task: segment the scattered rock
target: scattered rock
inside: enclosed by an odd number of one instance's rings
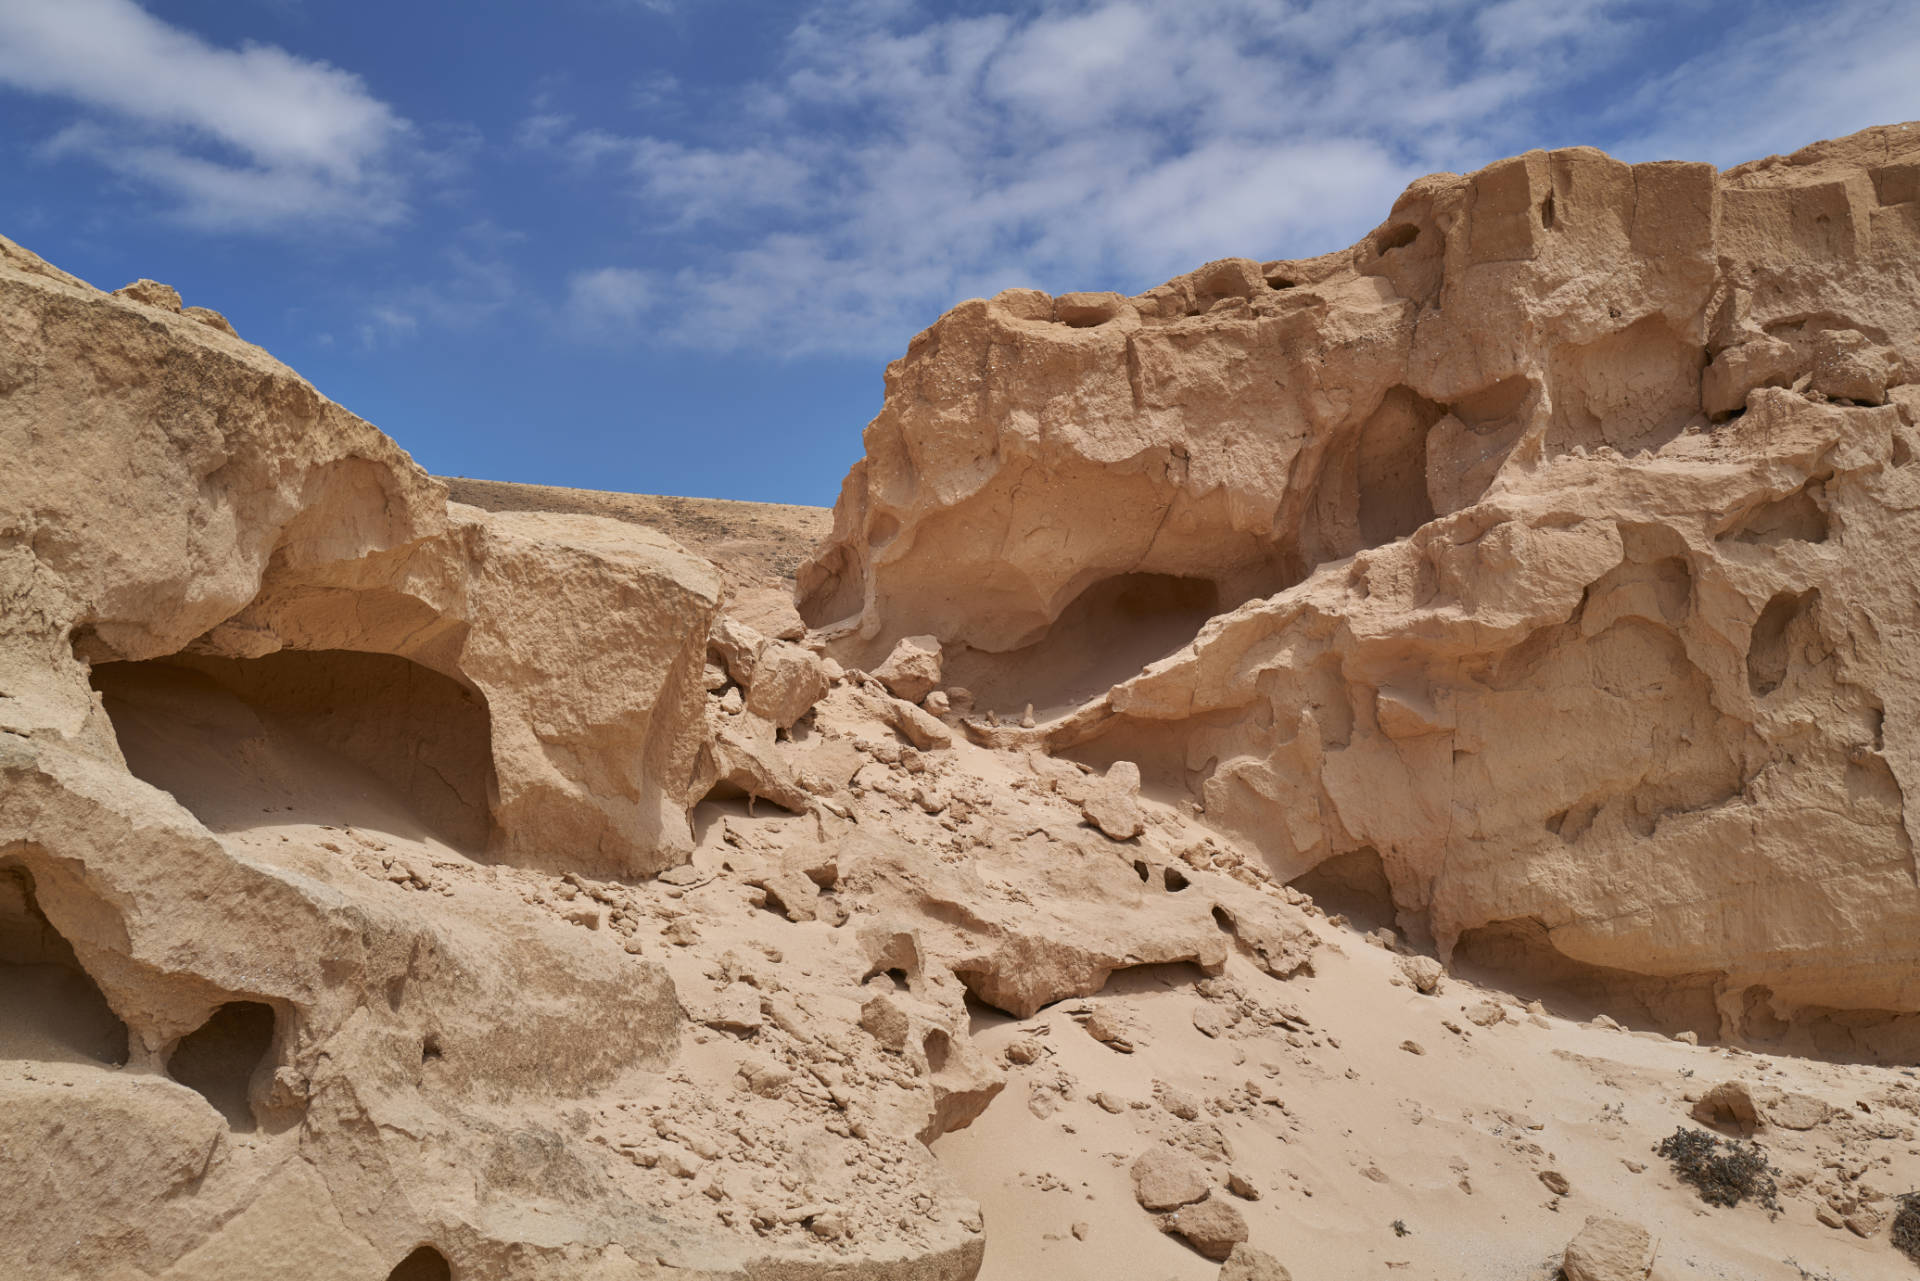
[[[1082,809],[1084,819],[1112,839],[1123,842],[1138,837],[1145,827],[1145,817],[1137,799],[1140,785],[1138,766],[1128,761],[1115,761],[1103,777],[1089,788]]]
[[[822,661],[809,651],[790,642],[771,640],[763,644],[753,664],[753,677],[745,701],[745,709],[784,730],[810,711],[830,688]]]
[[[1205,1169],[1195,1158],[1180,1150],[1162,1144],[1149,1149],[1135,1160],[1130,1171],[1136,1199],[1143,1208],[1152,1211],[1171,1210],[1206,1198],[1212,1190],[1212,1182]]]
[[[1760,1114],[1749,1087],[1741,1081],[1725,1081],[1711,1088],[1696,1102],[1691,1111],[1694,1118],[1708,1125],[1736,1128],[1744,1134],[1751,1134],[1762,1125]]]
[[[1181,1237],[1202,1256],[1214,1260],[1227,1260],[1236,1246],[1247,1241],[1249,1234],[1244,1218],[1232,1204],[1222,1199],[1211,1197],[1196,1204],[1185,1206],[1164,1218],[1163,1230]]]
[[[1241,1241],[1234,1245],[1219,1273],[1218,1281],[1292,1281],[1290,1273],[1272,1256]]]
[[[1566,1281],[1644,1281],[1652,1264],[1653,1244],[1649,1233],[1637,1224],[1602,1216],[1593,1216],[1566,1247],[1562,1267]]]
[[[1096,1008],[1083,1025],[1089,1035],[1118,1052],[1131,1054],[1134,1050],[1133,1033],[1118,1013],[1111,1007],[1104,1005]]]
[[[1439,960],[1425,956],[1415,955],[1401,957],[1397,963],[1400,971],[1414,988],[1422,994],[1433,995],[1440,991],[1445,971]]]
[[[873,674],[895,697],[915,705],[936,689],[941,682],[942,652],[938,638],[928,635],[906,637],[899,641],[886,659]]]

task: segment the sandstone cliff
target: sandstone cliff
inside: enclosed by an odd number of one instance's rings
[[[1351,249],[1309,261],[1218,261],[1136,298],[1013,291],[957,308],[910,344],[837,505],[834,537],[801,572],[803,613],[850,663],[876,661],[902,636],[928,632],[946,643],[950,676],[1003,716],[1042,709],[1030,741],[1089,760],[1136,759],[1160,793],[1256,848],[1284,880],[1311,874],[1387,886],[1398,922],[1441,947],[1545,968],[1681,1026],[1772,1035],[1786,1019],[1823,1048],[1864,1052],[1913,1044],[1902,1015],[1920,1008],[1920,902],[1907,797],[1920,782],[1913,559],[1920,472],[1912,467],[1920,388],[1920,129],[1896,125],[1720,173],[1701,163],[1622,164],[1590,149],[1529,153],[1465,177],[1438,175],[1413,184],[1378,230]]]

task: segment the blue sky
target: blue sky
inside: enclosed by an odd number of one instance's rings
[[[376,0],[0,0],[0,232],[106,289],[148,275],[207,305],[443,473],[647,492],[830,504],[881,397],[883,366],[948,305],[1012,285],[1137,291],[1217,256],[1300,257],[1347,245],[1380,221],[1405,182],[1432,170],[1464,170],[1530,147],[1593,143],[1631,160],[1678,157],[1734,163],[1877,123],[1920,117],[1920,30],[1909,0],[1712,3],[1702,0],[1063,0],[1015,4],[848,0],[822,5],[734,0]]]

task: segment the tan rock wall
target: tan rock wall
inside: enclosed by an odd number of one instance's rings
[[[1529,153],[1465,177],[1441,174],[1415,182],[1379,229],[1349,250],[1302,262],[1222,261],[1103,309],[1020,290],[958,307],[909,345],[836,509],[836,534],[801,574],[802,609],[851,664],[874,663],[900,635],[930,633],[1003,719],[1037,704],[1043,740],[1095,762],[1131,754],[1163,794],[1187,799],[1290,877],[1348,853],[1380,857],[1402,921],[1451,949],[1523,923],[1593,974],[1638,974],[1690,985],[1734,1027],[1755,1007],[1920,1009],[1911,939],[1919,909],[1905,801],[1917,763],[1901,713],[1917,674],[1898,641],[1912,629],[1915,377],[1920,377],[1920,204],[1910,184],[1920,133],[1892,126],[1720,173],[1697,163],[1622,164],[1589,149]],[[1043,658],[1064,640],[1087,663],[1141,630],[1106,601],[1102,584],[1156,574],[1213,586],[1223,612],[1204,627],[1168,612],[1148,671],[1101,696]]]

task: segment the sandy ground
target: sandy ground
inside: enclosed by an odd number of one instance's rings
[[[935,1151],[985,1209],[989,1239],[983,1281],[1023,1278],[1213,1278],[1218,1267],[1160,1233],[1133,1198],[1127,1167],[1155,1138],[1215,1131],[1231,1166],[1261,1195],[1237,1202],[1256,1244],[1282,1259],[1297,1278],[1472,1278],[1476,1281],[1543,1281],[1556,1276],[1562,1247],[1592,1213],[1637,1220],[1660,1240],[1654,1277],[1798,1281],[1912,1277],[1916,1269],[1888,1248],[1884,1227],[1872,1241],[1818,1223],[1810,1199],[1785,1195],[1777,1219],[1758,1206],[1706,1207],[1651,1149],[1690,1118],[1686,1095],[1732,1078],[1815,1095],[1843,1116],[1802,1134],[1770,1127],[1758,1137],[1789,1176],[1831,1176],[1827,1163],[1860,1165],[1879,1191],[1906,1192],[1920,1176],[1912,1110],[1920,1101],[1903,1070],[1771,1058],[1578,1022],[1553,1012],[1535,1020],[1514,998],[1452,978],[1432,997],[1396,983],[1398,958],[1356,931],[1321,922],[1315,976],[1278,983],[1236,958],[1227,976],[1256,998],[1295,1006],[1312,1030],[1278,1034],[1245,1021],[1217,1039],[1196,1030],[1201,974],[1185,966],[1124,973],[1098,998],[1056,1006],[1027,1021],[986,1017],[978,1037],[995,1050],[1032,1037],[1045,1049],[972,1128],[939,1139]],[[1133,1054],[1119,1054],[1086,1034],[1075,1014],[1101,1004],[1117,1005],[1140,1031]],[[1466,1012],[1487,999],[1506,1007],[1507,1020],[1483,1029]],[[1165,1103],[1177,1093],[1199,1104],[1200,1125],[1181,1125]],[[1540,1180],[1546,1170],[1564,1175],[1572,1191],[1558,1197]],[[1116,1114],[1095,1098],[1103,1093],[1124,1104]]]

